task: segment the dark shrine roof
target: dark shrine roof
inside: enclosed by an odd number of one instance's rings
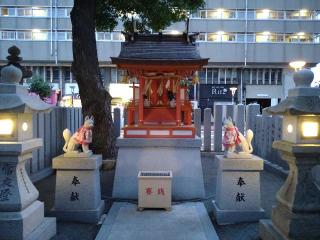
[[[126,34],[126,41],[121,46],[121,51],[118,57],[111,58],[114,64],[128,63],[135,64],[172,64],[172,63],[180,65],[197,64],[204,65],[208,63],[208,59],[200,57],[199,51],[194,41],[193,36],[187,36],[186,34],[178,35],[152,34],[138,34],[130,35]]]

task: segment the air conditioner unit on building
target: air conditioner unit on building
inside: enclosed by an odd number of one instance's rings
[[[139,190],[138,197],[138,210],[142,210],[145,208],[163,208],[167,210],[171,210],[172,188],[172,171],[140,171],[138,174],[138,186]]]

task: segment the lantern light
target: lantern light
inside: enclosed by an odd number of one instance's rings
[[[28,125],[25,121],[22,125],[22,129],[23,131],[27,131],[28,129]]]
[[[13,132],[14,126],[14,122],[10,119],[1,119],[0,122],[0,135],[11,135]]]
[[[318,122],[304,121],[306,122],[302,122],[302,133],[303,137],[308,138],[318,137],[319,131],[319,124]]]
[[[292,133],[293,131],[293,125],[292,124],[288,124],[287,129],[288,133]]]

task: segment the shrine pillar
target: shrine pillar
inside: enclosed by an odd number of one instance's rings
[[[176,95],[176,123],[179,127],[181,124],[181,103],[180,96],[181,96],[180,89],[181,91],[180,85],[180,81],[177,82]]]
[[[144,91],[145,79],[142,77],[140,77],[139,95],[139,104],[138,108],[139,106],[138,117],[138,124],[141,125],[143,124],[143,119],[144,103]]]

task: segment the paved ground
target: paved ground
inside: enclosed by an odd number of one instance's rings
[[[202,157],[206,195],[204,203],[211,218],[215,228],[221,240],[251,240],[258,239],[258,222],[220,226],[216,224],[212,215],[212,210],[211,201],[214,197],[215,191],[216,169],[213,157],[208,157]],[[94,239],[100,229],[100,225],[74,223],[58,222],[57,227],[58,234],[53,240],[90,240]],[[284,181],[284,179],[265,170],[261,175],[261,201],[262,206],[266,211],[268,217],[270,218],[271,208],[275,201],[275,197],[277,192]],[[37,183],[36,186],[39,190],[40,194],[40,200],[45,202],[46,214],[48,217],[50,214],[49,210],[53,207],[54,198],[55,176],[53,175]],[[106,213],[108,212],[112,203],[113,199],[111,199],[112,183],[113,172],[103,172],[101,177],[102,187],[102,195],[106,203]]]
[[[171,211],[155,210],[151,210],[147,209],[141,212],[137,211],[137,207],[136,204],[115,202],[108,213],[108,216],[103,223],[96,240],[126,240],[130,239],[149,240],[151,239],[156,240],[217,240],[219,239],[212,225],[206,209],[202,202],[191,202],[173,205]]]

